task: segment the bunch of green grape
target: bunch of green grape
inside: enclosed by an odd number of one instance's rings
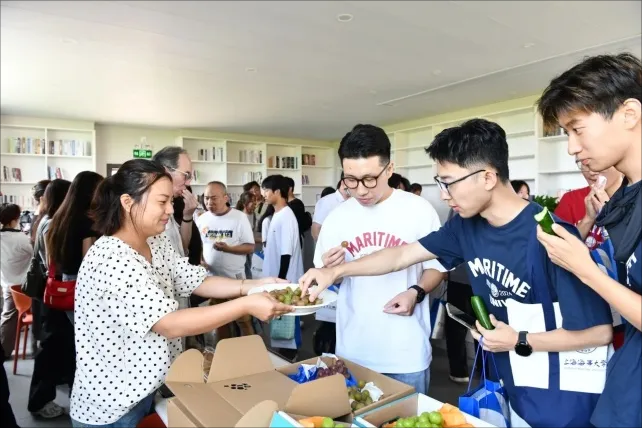
[[[308,296],[301,296],[301,288],[292,289],[291,287],[287,287],[287,288],[279,290],[274,290],[269,292],[270,295],[279,301],[287,305],[300,306],[309,306],[322,304],[322,299],[318,298],[313,302],[310,302]]]

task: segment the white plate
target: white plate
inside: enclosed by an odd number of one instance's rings
[[[323,300],[322,304],[306,306],[295,306],[295,311],[283,316],[298,316],[314,314],[319,310],[325,307],[335,304],[337,300],[338,296],[336,292],[326,289],[317,297]],[[298,284],[277,283],[279,284],[269,284],[253,288],[248,293],[248,295],[264,292],[269,292],[271,291],[285,289],[289,287],[295,290],[299,288]],[[314,289],[315,287],[310,288]]]

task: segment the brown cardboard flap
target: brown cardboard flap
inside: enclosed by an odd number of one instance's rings
[[[203,383],[204,379],[202,367],[204,358],[202,354],[197,349],[190,349],[180,354],[170,366],[166,379],[166,383],[171,382],[194,383]]]
[[[262,338],[257,335],[252,335],[230,339],[225,339],[218,342],[216,348],[208,377],[208,382],[216,382],[274,370],[274,368]]]
[[[200,427],[197,421],[191,419],[189,413],[182,406],[179,401],[175,398],[170,398],[167,403],[167,415],[168,425],[172,427],[193,428]]]
[[[341,417],[351,412],[347,388],[345,382],[345,378],[341,375],[334,375],[328,377],[297,385],[292,392],[288,401],[285,407],[286,412],[300,415],[315,416],[323,416],[333,418]]]
[[[197,421],[199,426],[210,427],[214,426],[225,427],[233,427],[239,420],[242,414],[223,398],[213,392],[211,384],[199,384],[179,382],[167,382],[166,384],[175,395],[174,404],[187,416],[193,421]]]
[[[397,401],[387,406],[378,409],[367,415],[362,418],[377,427],[396,418],[401,417],[405,418],[417,415],[418,403],[418,396],[416,393],[414,397],[410,397],[406,399]]]
[[[267,372],[236,378],[210,384],[213,391],[225,400],[242,414],[246,413],[256,405],[264,400],[269,399],[277,403],[279,408],[283,408],[291,394],[293,389],[297,384],[292,380],[273,370]]]
[[[278,410],[278,405],[275,401],[266,400],[256,405],[247,412],[238,422],[234,427],[238,428],[269,427],[274,413]]]

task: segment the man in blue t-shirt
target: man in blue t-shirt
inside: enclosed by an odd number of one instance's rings
[[[311,299],[339,277],[377,275],[400,270],[419,262],[436,258],[449,270],[465,262],[474,294],[482,297],[490,313],[494,329],[486,330],[477,325],[485,347],[494,353],[499,374],[504,383],[513,411],[512,426],[557,427],[587,426],[604,381],[606,360],[606,345],[612,340],[611,309],[595,292],[582,285],[576,277],[552,263],[537,240],[535,215],[542,210],[541,206],[518,197],[509,183],[508,148],[505,131],[497,124],[481,119],[474,119],[439,133],[426,151],[435,162],[437,183],[443,200],[458,213],[440,229],[411,244],[382,250],[356,261],[342,264],[328,269],[311,269],[299,281],[304,289],[315,282],[320,286],[311,292]],[[601,374],[602,384],[584,392],[584,371]],[[586,358],[565,358],[565,351],[577,355],[579,351],[586,353]],[[595,349],[604,350],[602,358],[590,358]],[[567,226],[574,233],[578,232],[571,226]]]
[[[641,196],[642,176],[642,65],[640,59],[629,53],[588,58],[553,80],[538,102],[538,108],[546,126],[563,128],[568,135],[568,152],[591,171],[601,171],[614,167],[625,176],[622,186],[605,205],[595,223],[606,228],[613,246],[615,260],[626,274],[622,285],[596,267],[583,243],[562,229],[555,229],[557,237],[538,232],[538,236],[553,261],[574,274],[610,304],[624,318],[625,330],[624,343],[609,362],[605,387],[591,420],[596,427],[642,427],[642,263],[642,200]]]

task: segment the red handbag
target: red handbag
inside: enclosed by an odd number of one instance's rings
[[[74,311],[74,306],[75,288],[76,282],[75,280],[67,281],[63,281],[55,278],[56,271],[54,262],[50,258],[48,276],[44,292],[43,303],[53,309],[64,311]]]

